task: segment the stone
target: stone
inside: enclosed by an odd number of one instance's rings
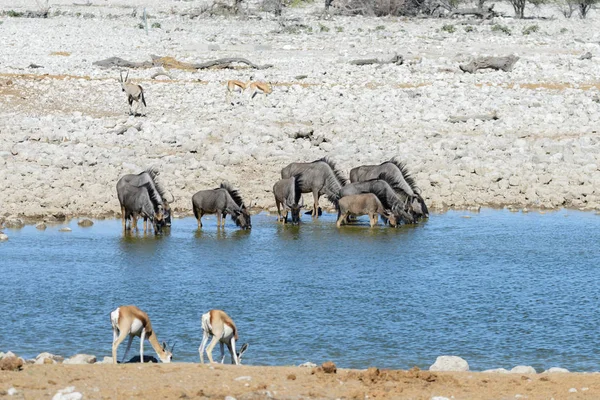
[[[5,241],[9,239],[8,235],[4,234],[5,233],[0,233],[0,241]]]
[[[82,227],[89,227],[93,225],[93,221],[92,221],[89,219],[82,219],[78,221],[78,225]]]
[[[537,373],[535,369],[533,367],[529,366],[516,366],[510,370],[510,373],[529,374],[535,374]]]
[[[569,370],[564,368],[556,367],[552,367],[542,373],[549,373],[547,374],[556,373],[569,373]]]
[[[35,225],[35,228],[39,230],[43,230],[47,229],[47,225],[43,222],[40,222]]]
[[[96,356],[92,355],[82,354],[77,354],[63,361],[64,364],[94,364],[96,361]]]
[[[498,368],[494,369],[490,369],[482,371],[484,373],[509,373],[509,371],[507,369],[503,368]]]
[[[41,364],[45,362],[40,362],[38,361],[48,359],[55,362],[60,362],[64,361],[64,357],[57,355],[52,354],[47,352],[42,352],[44,353],[41,353],[35,358],[36,364]]]
[[[321,367],[325,373],[332,374],[330,373],[335,373],[337,372],[337,368],[335,364],[331,361],[327,361],[322,364]]]
[[[457,356],[438,356],[434,364],[429,367],[429,371],[469,371],[469,366],[467,361]]]
[[[98,364],[112,364],[113,362],[113,358],[111,357],[105,356],[102,361],[98,362]]]
[[[58,391],[52,398],[52,400],[79,400],[83,398],[82,394],[78,392],[75,392],[75,388],[74,386],[70,386],[65,388]]]
[[[10,396],[13,396],[17,394],[19,392],[13,387],[12,387],[8,389],[6,393]]]
[[[301,367],[312,368],[314,368],[318,366],[314,363],[310,362],[306,362],[297,366]]]
[[[22,358],[13,356],[4,356],[0,362],[0,370],[10,371],[14,371],[22,369],[24,362]]]
[[[59,228],[59,232],[71,232],[72,230],[72,229],[68,227],[64,227],[60,229]]]
[[[21,228],[24,226],[24,222],[20,219],[16,218],[9,218],[11,219],[7,219],[4,223],[4,226],[7,228],[16,229]]]
[[[234,379],[236,381],[248,381],[252,380],[252,377],[250,376],[241,376]]]

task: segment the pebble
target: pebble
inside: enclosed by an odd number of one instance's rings
[[[0,233],[0,241],[5,241],[9,239],[8,235],[4,234],[5,233]]]
[[[438,356],[434,364],[433,363],[429,368],[430,371],[469,371],[469,367],[468,362],[460,357],[456,356]]]

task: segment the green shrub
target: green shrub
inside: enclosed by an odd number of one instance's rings
[[[151,27],[154,28],[159,29],[161,28],[161,24],[159,22],[156,22],[152,23]]]
[[[384,30],[387,28],[383,25],[380,25],[376,27],[375,30]]]
[[[336,32],[343,32],[344,30],[344,28],[340,26],[336,26],[335,28]]]
[[[529,35],[532,33],[538,32],[539,30],[539,26],[537,25],[531,25],[531,26],[524,28],[522,33],[524,34],[522,35]]]
[[[499,25],[501,24],[496,24],[492,26],[491,31],[494,32],[500,32],[504,33],[508,35],[511,35],[511,30],[507,26]]]
[[[442,27],[441,30],[446,32],[449,33],[454,33],[456,31],[455,26],[451,24],[447,24]]]
[[[329,32],[330,30],[330,28],[325,25],[321,24],[319,24],[319,28],[320,32]]]
[[[567,33],[568,31],[568,29],[563,27],[562,29],[561,27],[560,33],[563,34]]]
[[[16,18],[21,17],[25,14],[22,12],[18,12],[14,10],[10,10],[6,12],[6,14],[8,17],[12,17]]]
[[[145,27],[143,23],[139,23],[135,26],[139,29],[144,29]]]
[[[475,30],[476,29],[472,26],[468,25],[464,27],[464,31],[467,32],[474,32]]]

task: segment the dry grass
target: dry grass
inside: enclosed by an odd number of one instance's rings
[[[69,52],[60,51],[50,52],[51,57],[52,56],[69,56],[72,54]]]

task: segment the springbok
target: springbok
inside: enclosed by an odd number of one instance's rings
[[[137,84],[130,83],[128,79],[129,72],[128,70],[125,79],[123,79],[122,72],[121,70],[119,81],[122,87],[122,91],[126,93],[129,106],[129,115],[136,115],[140,105],[140,100],[145,109],[146,105],[143,87]],[[136,104],[136,111],[135,114],[132,110],[132,105],[135,100]]]
[[[250,95],[252,100],[257,94],[264,94],[265,96],[272,93],[272,86],[270,83],[260,82],[252,82],[247,85],[247,86],[250,90],[251,95]]]
[[[166,343],[161,346],[153,329],[150,319],[146,313],[142,311],[137,307],[132,305],[121,306],[111,312],[110,317],[113,330],[113,337],[112,352],[113,364],[117,364],[117,348],[129,335],[129,339],[122,363],[126,358],[134,337],[135,336],[140,337],[140,362],[144,363],[143,347],[145,338],[149,341],[160,359],[164,363],[170,363],[171,361],[174,344],[168,351]]]
[[[248,347],[248,343],[244,343],[238,353],[236,349],[236,341],[238,338],[238,332],[235,324],[231,318],[222,310],[213,309],[202,315],[201,322],[203,334],[203,338],[199,350],[201,363],[204,364],[204,352],[205,348],[210,363],[213,363],[212,352],[218,341],[220,345],[221,357],[221,363],[223,363],[225,358],[224,349],[224,345],[227,345],[232,358],[232,364],[240,365],[242,356]],[[211,335],[212,340],[206,349],[206,345]]]
[[[238,80],[229,80],[227,83],[227,103],[231,102],[230,101],[231,95],[233,93],[243,93],[246,88],[248,87],[249,83],[250,82],[246,83]]]

